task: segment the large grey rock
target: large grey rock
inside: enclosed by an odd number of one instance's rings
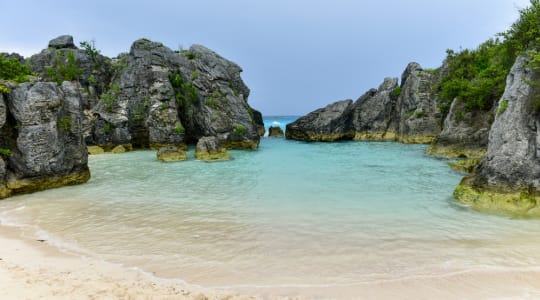
[[[203,46],[195,45],[186,51],[174,52],[162,44],[143,39],[134,42],[129,53],[120,57],[116,63],[122,67],[117,69],[110,89],[96,106],[93,111],[95,122],[94,132],[88,140],[89,143],[102,144],[130,143],[137,147],[159,147],[167,145],[178,145],[188,142],[195,142],[204,136],[216,136],[226,148],[257,148],[259,141],[258,129],[262,124],[261,115],[247,104],[249,90],[240,77],[241,67],[225,59]]]
[[[417,63],[412,62],[408,65],[402,75],[401,92],[396,105],[396,111],[397,115],[395,119],[397,123],[398,140],[407,143],[428,143],[432,142],[442,129],[441,126],[443,116],[439,108],[437,97],[433,89],[440,79],[439,73],[433,73],[425,70]]]
[[[531,70],[526,57],[519,57],[507,77],[506,88],[498,104],[498,113],[492,125],[489,135],[488,150],[473,175],[465,178],[457,189],[455,195],[462,201],[478,208],[514,212],[531,215],[540,216],[540,162],[538,158],[540,154],[540,116],[533,102],[537,100],[540,92],[529,84],[536,81],[538,75]]]
[[[291,139],[307,141],[326,141],[349,140],[354,137],[354,130],[351,126],[350,119],[353,105],[353,101],[349,99],[340,101],[330,104],[323,108],[314,111],[298,119],[294,122],[287,125],[285,133],[287,138]]]
[[[406,143],[430,143],[441,130],[441,126],[443,115],[440,111],[438,99],[432,88],[440,81],[442,71],[425,71],[416,63],[410,63],[402,74],[402,85],[398,87],[396,78],[386,78],[378,89],[370,89],[349,107],[345,102],[338,102],[317,110],[289,125],[286,132],[287,138],[310,141],[329,141],[355,139],[360,140],[395,140]]]
[[[5,103],[3,94],[1,92],[0,95],[0,129],[3,127],[6,121],[7,112],[7,108]]]
[[[489,130],[494,119],[494,111],[474,110],[470,111],[466,109],[464,103],[455,98],[451,105],[448,113],[444,121],[443,129],[429,149],[429,153],[446,157],[455,158],[462,157],[472,159],[480,159],[487,150]]]
[[[8,132],[16,132],[16,134],[4,135],[5,142],[11,146],[11,154],[8,158],[7,187],[13,193],[29,192],[69,184],[81,183],[87,181],[90,175],[87,165],[87,156],[86,147],[82,138],[80,94],[81,88],[78,83],[65,82],[59,87],[56,83],[48,82],[37,82],[33,83],[22,83],[17,88],[13,89],[7,99],[8,109],[14,120],[9,125]]]
[[[55,38],[49,41],[48,46],[49,47],[51,48],[62,49],[66,48],[71,49],[77,49],[77,48],[74,43],[73,38],[71,35],[62,35],[60,36]]]
[[[360,140],[394,140],[396,137],[396,131],[394,119],[394,113],[397,97],[394,92],[398,86],[398,78],[386,78],[378,89],[372,89],[367,92],[356,101],[353,107],[352,122],[352,126],[355,132],[355,139]]]

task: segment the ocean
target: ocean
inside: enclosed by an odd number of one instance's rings
[[[313,287],[339,288],[390,280],[447,274],[475,270],[536,268],[540,266],[540,220],[521,219],[477,212],[459,204],[452,197],[453,190],[464,175],[449,169],[446,160],[425,155],[425,145],[407,145],[389,142],[361,142],[309,143],[264,137],[258,151],[231,151],[232,161],[209,163],[195,160],[193,146],[188,149],[189,161],[174,163],[159,162],[154,151],[137,151],[118,155],[110,154],[91,156],[88,162],[93,176],[89,183],[18,196],[0,201],[0,221],[5,225],[16,225],[34,229],[38,236],[69,252],[95,257],[152,273],[159,277],[181,279],[201,286],[234,288]],[[284,127],[296,117],[267,117],[264,124]]]

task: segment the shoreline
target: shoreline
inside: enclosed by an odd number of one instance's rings
[[[240,295],[228,290],[214,290],[188,284],[179,280],[160,279],[135,268],[131,268],[90,257],[79,256],[63,252],[58,248],[42,240],[38,240],[23,236],[24,228],[0,225],[0,299],[119,299],[226,299],[245,300],[257,298]]]
[[[0,224],[0,299],[190,299],[202,300],[207,299],[239,300],[264,299],[353,299],[357,298],[370,299],[454,299],[459,298],[482,299],[532,299],[540,297],[540,268],[528,269],[500,269],[474,270],[430,276],[420,276],[335,287],[298,286],[292,287],[281,286],[237,287],[233,290],[222,288],[208,288],[186,283],[178,279],[162,279],[137,269],[103,261],[93,257],[80,256],[64,252],[55,246],[45,241],[23,236],[24,228]],[[241,296],[250,294],[259,296]]]

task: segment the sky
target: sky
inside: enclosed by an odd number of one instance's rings
[[[380,0],[376,1],[358,0],[191,0],[114,1],[110,0],[77,1],[69,0],[20,0],[14,1],[0,0],[0,52],[16,52],[28,57],[46,47],[50,39],[63,34],[74,35],[75,42],[95,40],[95,47],[110,58],[128,51],[133,41],[142,37],[161,42],[174,50],[188,48],[193,44],[202,44],[243,67],[242,77],[251,90],[249,104],[266,115],[302,115],[337,100],[356,99],[370,88],[378,87],[385,77],[400,77],[407,64],[414,61],[426,68],[438,68],[444,58],[446,49],[474,48],[484,41],[507,29],[518,18],[518,9],[528,6],[529,0]]]

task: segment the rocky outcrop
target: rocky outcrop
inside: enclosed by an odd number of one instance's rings
[[[214,161],[229,160],[230,157],[225,148],[222,147],[218,138],[214,137],[201,137],[197,143],[195,154],[195,158],[206,161]]]
[[[463,102],[456,99],[451,104],[448,114],[445,119],[442,132],[437,137],[428,150],[429,154],[452,158],[466,158],[480,160],[487,150],[489,131],[493,122],[495,114],[493,110],[489,111],[479,110],[467,110]]]
[[[2,137],[0,144],[0,148],[7,150],[0,162],[0,193],[3,198],[11,194],[31,192],[66,185],[86,182],[91,177],[87,165],[87,157],[86,146],[83,141],[81,119],[82,112],[81,103],[81,86],[75,82],[63,82],[61,86],[51,82],[28,82],[21,84],[17,87],[11,86],[11,91],[4,100],[0,101],[0,115],[5,116],[0,118]]]
[[[179,161],[183,161],[188,159],[186,152],[182,149],[178,147],[170,146],[166,147],[163,147],[159,148],[156,155],[158,160],[166,162]]]
[[[285,134],[287,139],[291,139],[307,141],[322,141],[326,142],[342,140],[351,140],[354,136],[354,132],[351,127],[350,120],[349,120],[351,109],[353,105],[353,101],[349,99],[333,103],[323,108],[314,111],[305,116],[298,119],[294,122],[287,125]]]
[[[73,37],[69,35],[63,35],[49,41],[48,47],[50,48],[63,49],[77,49],[77,48],[74,43]]]
[[[111,60],[97,52],[89,51],[77,48],[73,41],[73,37],[68,35],[63,35],[49,41],[48,47],[39,53],[32,56],[26,60],[32,71],[40,76],[43,80],[54,81],[60,84],[64,80],[78,80],[84,88],[82,95],[81,104],[83,109],[90,109],[96,104],[99,97],[108,87],[111,79],[112,69]]]
[[[142,39],[133,43],[129,53],[118,58],[115,64],[119,66],[115,74],[109,90],[105,93],[93,111],[96,126],[87,141],[98,145],[131,143],[135,147],[148,147],[157,148],[169,145],[182,147],[184,143],[195,142],[203,136],[216,136],[226,148],[254,149],[258,148],[259,138],[258,128],[263,125],[260,113],[252,109],[247,102],[249,90],[240,77],[241,69],[238,65],[225,59],[203,46],[195,45],[188,50],[175,52],[160,43]]]
[[[280,127],[276,126],[270,126],[269,128],[269,132],[268,136],[271,137],[282,137],[284,136],[284,132],[283,131]]]
[[[394,122],[395,114],[395,107],[397,99],[395,92],[398,87],[398,78],[386,78],[378,89],[372,89],[367,92],[358,99],[353,106],[350,119],[352,122],[352,127],[354,131],[354,140],[394,140],[397,135],[397,131],[396,122]]]
[[[441,131],[441,122],[443,115],[439,108],[437,96],[433,89],[440,79],[440,71],[433,72],[424,70],[418,63],[410,63],[402,74],[400,92],[396,106],[397,140],[406,143],[431,143]]]
[[[539,90],[530,84],[538,81],[538,74],[529,68],[527,57],[519,57],[508,75],[504,93],[498,103],[497,113],[489,134],[488,151],[472,175],[464,178],[460,185],[456,188],[455,195],[460,201],[479,209],[498,211],[535,216],[540,216],[540,162],[538,158],[540,151],[540,115],[537,109]]]
[[[440,81],[440,71],[425,71],[416,63],[410,63],[403,73],[401,86],[398,86],[398,78],[386,78],[378,89],[372,89],[368,91],[353,103],[341,101],[315,111],[287,126],[286,134],[287,138],[309,141],[364,140],[395,140],[406,143],[430,143],[441,130],[441,126],[443,115],[440,111],[437,97],[432,88]]]

